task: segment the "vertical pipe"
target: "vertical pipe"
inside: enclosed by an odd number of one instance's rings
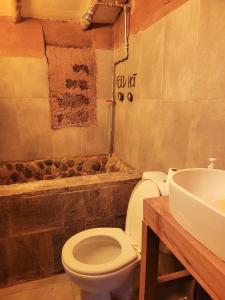
[[[12,12],[12,19],[14,23],[16,23],[20,22],[22,17],[21,16],[21,10],[22,4],[22,0],[11,0]]]
[[[112,97],[113,99],[112,104],[112,108],[110,124],[111,124],[110,128],[109,139],[109,153],[112,154],[114,149],[114,140],[115,120],[115,107],[116,103],[115,86],[116,66],[125,61],[129,58],[129,51],[128,32],[127,18],[129,6],[125,5],[123,8],[124,14],[124,41],[125,53],[124,57],[118,60],[113,63],[113,71],[112,90]]]

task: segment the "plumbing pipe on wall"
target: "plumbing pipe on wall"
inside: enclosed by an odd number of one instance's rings
[[[113,153],[114,147],[114,139],[115,121],[115,108],[116,102],[115,87],[116,67],[121,63],[129,59],[129,44],[128,40],[129,36],[128,31],[128,20],[127,22],[128,16],[128,10],[130,9],[130,5],[125,5],[127,4],[123,5],[124,19],[124,48],[125,54],[124,52],[124,57],[118,60],[113,63],[113,71],[112,90],[112,108],[110,124],[109,137],[109,152],[110,154]]]
[[[14,23],[16,23],[20,22],[22,18],[21,13],[22,4],[22,0],[11,0],[12,12],[12,19]]]

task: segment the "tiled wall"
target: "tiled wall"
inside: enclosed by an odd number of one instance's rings
[[[117,75],[128,75],[136,72],[136,89],[121,89],[126,94],[129,90],[134,93],[134,101],[131,103],[127,101],[121,102],[117,100],[115,124],[115,151],[118,157],[135,167],[145,170],[158,170],[167,171],[169,167],[183,168],[188,167],[207,167],[209,157],[216,157],[222,159],[216,163],[219,168],[225,168],[225,141],[224,137],[225,131],[225,45],[224,39],[225,23],[225,2],[218,0],[190,0],[146,29],[130,36],[130,55],[128,61],[117,67]],[[122,46],[115,51],[116,58],[121,57],[123,51]],[[147,21],[143,17],[143,22]]]
[[[111,99],[112,63],[113,56],[112,45],[112,31],[110,27],[95,29],[93,31],[83,32],[78,24],[48,21],[27,20],[15,25],[9,20],[0,17],[0,67],[1,71],[0,86],[0,126],[1,130],[0,139],[0,161],[29,160],[58,157],[65,157],[85,155],[91,155],[108,152],[108,138],[109,116],[112,105],[104,100]],[[51,129],[51,121],[49,101],[48,65],[45,53],[45,45],[61,47],[88,47],[94,49],[97,71],[96,80],[97,84],[97,126],[84,128],[73,127],[56,130]]]
[[[34,186],[31,193],[25,192],[20,195],[0,196],[0,286],[10,285],[20,281],[31,280],[31,279],[44,277],[61,272],[63,269],[61,262],[61,250],[63,245],[68,238],[74,234],[88,228],[97,227],[119,227],[124,228],[126,211],[129,198],[132,191],[139,178],[137,175],[112,175],[105,174],[80,177],[80,186],[72,187],[66,186],[59,188],[64,179],[58,179],[59,183],[54,190],[46,187],[46,191],[36,192]]]

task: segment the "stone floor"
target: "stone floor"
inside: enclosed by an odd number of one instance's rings
[[[0,299],[3,300],[80,300],[80,294],[79,290],[75,285],[71,283],[67,276],[64,274],[61,274],[44,279],[19,284],[11,287],[0,289]],[[137,300],[138,296],[136,297],[132,300]],[[118,300],[115,297],[114,300]]]
[[[5,288],[0,289],[0,299],[3,300],[80,300],[80,293],[78,288],[74,285],[73,285],[65,274],[60,274],[48,278],[19,284],[11,287]],[[159,298],[162,298],[158,300],[176,300],[191,299],[189,298],[184,298],[181,292],[176,289],[175,294],[174,291],[165,297]],[[132,300],[138,300],[138,294],[136,293]],[[115,298],[112,300],[120,300]]]

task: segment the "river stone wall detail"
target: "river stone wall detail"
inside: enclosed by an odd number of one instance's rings
[[[51,159],[28,161],[6,162],[0,162],[0,185],[6,185],[16,183],[21,183],[39,180],[49,180],[59,178],[64,178],[78,176],[98,174],[98,173],[113,172],[124,171],[128,168],[125,164],[114,156],[102,155],[95,155],[97,156],[85,157],[77,157],[57,159]]]

